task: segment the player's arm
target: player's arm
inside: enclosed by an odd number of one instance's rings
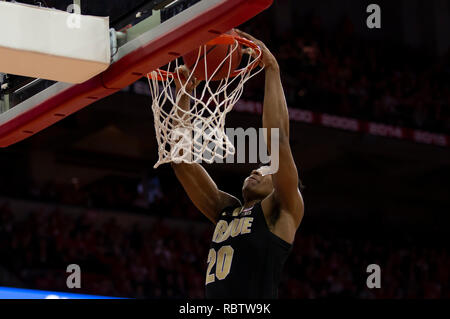
[[[267,129],[267,141],[269,152],[271,151],[271,128],[279,128],[279,167],[277,172],[273,174],[273,178],[274,192],[271,196],[280,210],[289,220],[296,229],[299,225],[303,216],[303,200],[298,187],[298,172],[292,154],[289,142],[289,116],[287,106],[281,81],[279,66],[275,58],[264,43],[241,31],[237,30],[240,35],[249,39],[256,43],[262,50],[262,62],[265,67],[265,92],[263,108],[263,127]]]
[[[178,179],[191,200],[198,209],[210,220],[215,224],[217,222],[219,215],[226,206],[240,206],[241,204],[239,200],[231,195],[220,190],[204,168],[200,164],[196,163],[189,164],[185,163],[176,164],[172,162],[172,166]]]
[[[178,179],[191,200],[198,209],[210,220],[214,223],[216,223],[220,214],[225,207],[232,206],[241,205],[238,199],[231,195],[218,189],[216,184],[204,168],[200,164],[196,163],[189,164],[187,163],[172,163],[172,167]],[[179,107],[186,111],[189,109],[190,103],[190,97],[186,94],[180,97]],[[187,79],[189,72],[187,68],[182,67],[180,71]],[[187,90],[190,91],[199,83],[194,82],[191,84],[187,85]],[[187,118],[184,120],[189,120],[186,116],[182,116],[180,110],[179,114],[181,118]],[[179,81],[176,81],[178,91],[181,84]]]

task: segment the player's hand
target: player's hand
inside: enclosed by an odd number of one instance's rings
[[[189,69],[184,65],[182,65],[177,68],[174,73],[175,73],[174,81],[175,81],[177,92],[184,84],[185,86],[185,91],[189,93],[193,91],[192,90],[196,88],[200,82],[192,75],[188,84],[185,82],[189,79],[190,73]]]
[[[278,63],[275,57],[263,42],[244,32],[238,29],[234,29],[238,35],[242,37],[255,43],[262,50],[262,54],[261,61],[264,65],[266,69],[269,68],[278,68]]]

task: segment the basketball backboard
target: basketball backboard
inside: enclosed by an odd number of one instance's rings
[[[135,82],[151,71],[196,48],[223,33],[247,21],[271,5],[273,0],[132,0],[125,1],[119,0],[90,1],[82,0],[25,0],[20,2],[63,10],[73,9],[73,4],[80,4],[82,14],[110,16],[111,38],[111,65],[106,71],[80,84],[75,84],[23,77],[7,74],[0,74],[0,147],[5,147],[25,139],[98,100],[110,95]]]

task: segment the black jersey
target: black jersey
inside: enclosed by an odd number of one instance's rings
[[[206,298],[278,298],[278,287],[283,266],[290,252],[292,245],[283,240],[271,232],[268,227],[262,210],[261,202],[252,207],[241,211],[241,207],[229,207],[222,212],[215,229],[207,261],[208,265],[206,277]]]

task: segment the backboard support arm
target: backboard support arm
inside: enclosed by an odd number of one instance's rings
[[[74,6],[78,6],[80,9],[80,15],[81,13],[81,0],[73,0]]]

